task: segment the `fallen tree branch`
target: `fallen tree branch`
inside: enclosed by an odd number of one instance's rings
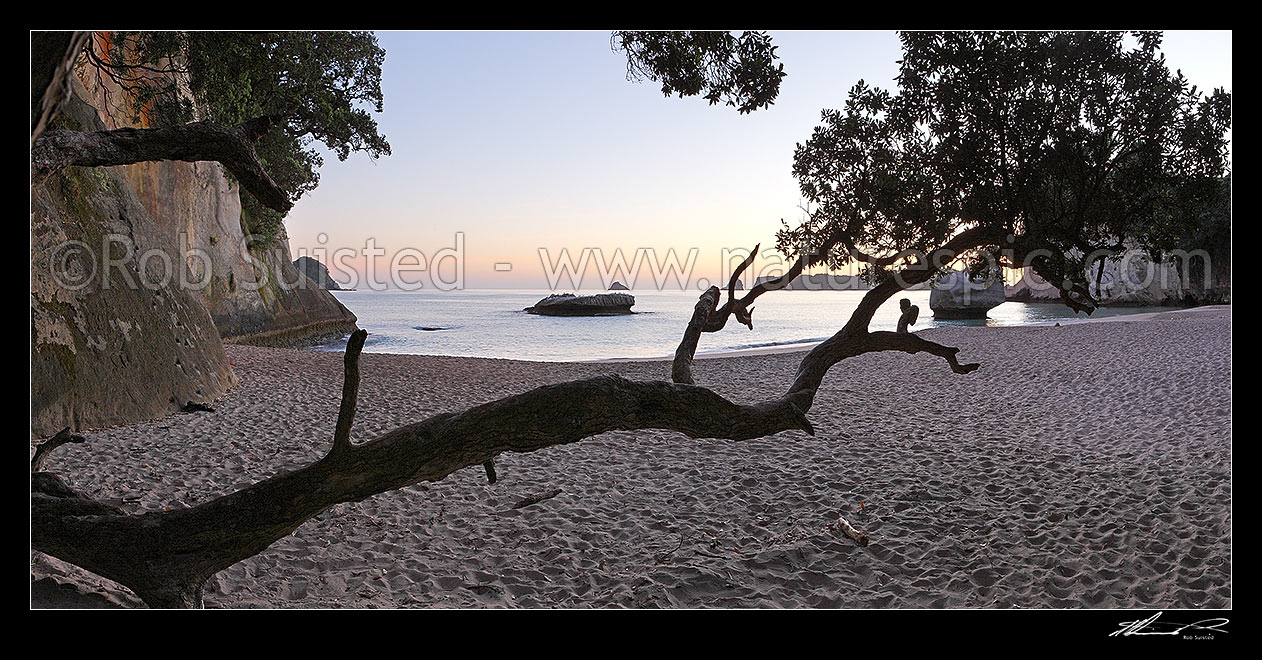
[[[254,144],[283,118],[279,115],[264,115],[233,126],[224,126],[208,122],[196,122],[177,126],[148,129],[124,128],[89,132],[68,130],[47,131],[34,140],[31,147],[32,183],[38,185],[52,174],[69,166],[103,166],[126,165],[144,161],[170,160],[191,162],[200,161],[216,161],[222,163],[238,180],[242,186],[266,206],[284,214],[293,206],[288,195],[266,172],[254,149]]]
[[[54,450],[64,444],[71,443],[82,443],[87,440],[84,436],[71,433],[70,427],[66,427],[52,437],[37,446],[36,451],[32,459],[31,466],[32,473],[42,471],[45,462],[49,454]]]
[[[393,430],[362,444],[349,442],[359,385],[358,362],[365,334],[360,330],[348,341],[342,401],[333,446],[324,458],[300,469],[281,474],[191,508],[131,515],[74,491],[56,475],[38,470],[32,477],[32,547],[126,585],[153,607],[200,607],[205,582],[217,572],[258,553],[295,530],[307,520],[337,504],[356,501],[422,481],[437,481],[464,467],[483,465],[491,482],[495,479],[493,458],[503,452],[531,452],[616,430],[665,429],[690,437],[741,440],[763,437],[791,429],[815,433],[806,415],[825,372],[840,359],[875,351],[929,352],[945,359],[957,373],[970,373],[979,365],[958,363],[957,350],[910,334],[866,331],[872,310],[901,287],[883,284],[866,295],[846,327],[805,355],[789,392],[779,398],[750,405],[737,404],[708,389],[692,384],[691,365],[700,335],[713,320],[719,291],[713,286],[700,296],[671,370],[674,382],[635,382],[614,374],[545,386],[455,413],[443,413]],[[922,282],[933,273],[915,273]]]
[[[561,493],[562,489],[556,488],[534,495],[523,498],[513,505],[512,509],[519,509],[536,504],[545,500],[555,497]]]

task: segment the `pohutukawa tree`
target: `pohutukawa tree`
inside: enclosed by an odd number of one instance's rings
[[[148,160],[219,161],[242,186],[243,227],[266,248],[296,200],[317,186],[323,159],[314,146],[319,142],[343,161],[354,151],[375,158],[391,153],[371,114],[384,110],[380,76],[385,53],[370,32],[111,32],[107,33],[32,33],[33,54],[46,56],[32,61],[35,85],[51,70],[64,71],[78,63],[103,86],[116,86],[125,102],[104,111],[145,127],[99,131],[51,130],[53,111],[33,128],[32,151],[33,177],[37,183],[66,166],[125,165]],[[69,93],[69,76],[61,75],[44,96],[46,108],[54,111]],[[39,66],[52,60],[57,66]]]
[[[1048,282],[1060,285],[1063,301],[1075,310],[1090,313],[1098,304],[1087,287],[1087,265],[1121,253],[1127,240],[1155,249],[1174,248],[1167,229],[1198,215],[1221,195],[1220,179],[1228,172],[1227,132],[1231,118],[1231,94],[1219,88],[1206,96],[1165,65],[1158,33],[1075,32],[1071,33],[917,33],[902,34],[904,56],[895,93],[857,83],[843,111],[825,110],[822,124],[795,153],[794,172],[812,212],[801,226],[783,229],[778,236],[782,250],[804,252],[833,267],[859,261],[877,281],[886,280],[893,265],[919,262],[948,243],[956,253],[966,249],[974,272],[989,266],[1030,267]],[[878,286],[878,291],[894,291],[895,283]]]
[[[350,439],[359,383],[358,360],[366,333],[360,330],[348,340],[341,409],[329,451],[322,460],[190,508],[133,515],[77,492],[44,466],[53,447],[79,439],[67,429],[38,450],[32,465],[32,547],[127,585],[153,606],[200,606],[204,582],[216,572],[257,553],[327,508],[483,464],[493,480],[493,458],[500,453],[533,451],[615,430],[670,429],[692,438],[751,439],[793,429],[814,434],[807,415],[828,369],[843,359],[877,351],[928,352],[962,375],[980,367],[957,361],[958,350],[912,334],[870,330],[874,312],[897,291],[929,279],[947,265],[962,259],[981,269],[991,264],[1030,265],[1049,281],[1064,282],[1062,297],[1077,310],[1095,309],[1082,268],[1097,250],[1119,251],[1123,238],[1148,239],[1213,199],[1226,168],[1230,95],[1221,89],[1203,97],[1164,65],[1157,34],[1136,35],[1132,46],[1115,33],[915,33],[902,36],[905,54],[895,93],[856,84],[843,111],[824,111],[823,123],[797,151],[793,168],[812,211],[803,225],[780,232],[781,249],[798,256],[790,271],[737,297],[734,285],[753,257],[734,271],[721,306],[722,291],[712,286],[699,298],[672,363],[671,381],[638,382],[612,375],[551,385],[455,413],[438,414],[358,444]],[[876,282],[838,332],[806,354],[782,396],[762,402],[735,403],[694,382],[691,366],[701,336],[723,329],[730,317],[753,329],[752,302],[815,264],[839,266],[860,262]],[[745,58],[733,57],[729,37],[684,34],[619,36],[634,69],[687,96],[719,88],[740,109],[767,105],[782,78],[765,36],[749,42],[762,49],[768,87],[746,84]],[[701,57],[707,44],[719,44],[718,57]],[[687,75],[686,66],[702,67],[698,78]]]
[[[712,105],[723,103],[743,114],[772,105],[779,92],[779,86],[785,74],[782,64],[777,64],[776,48],[767,33],[746,31],[737,36],[728,32],[680,31],[673,32],[651,31],[619,31],[612,34],[611,42],[615,50],[626,53],[628,59],[627,76],[629,80],[659,82],[664,95],[676,94],[681,97],[701,95]]]

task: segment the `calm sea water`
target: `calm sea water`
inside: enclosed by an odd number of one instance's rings
[[[404,292],[340,291],[333,294],[358,317],[358,325],[370,332],[364,348],[366,352],[505,358],[546,361],[574,361],[616,358],[657,358],[673,355],[700,292],[685,291],[634,291],[636,314],[604,317],[548,317],[522,312],[548,293],[526,290],[465,290]],[[723,332],[703,334],[698,354],[822,341],[840,329],[865,293],[861,291],[780,291],[763,295],[755,305],[753,331],[731,319]],[[1076,317],[1072,310],[1061,305],[1006,302],[990,311],[988,320],[935,321],[928,305],[929,291],[909,291],[888,301],[873,318],[872,330],[894,330],[899,316],[898,298],[907,297],[922,310],[913,331],[932,327],[970,325],[999,326],[1042,324]],[[1092,317],[1155,311],[1162,308],[1100,308]],[[344,349],[345,339],[315,348],[337,352]]]

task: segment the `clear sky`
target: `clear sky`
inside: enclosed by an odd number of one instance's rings
[[[695,248],[694,277],[716,278],[724,271],[722,250],[772,246],[782,218],[793,224],[803,215],[791,168],[794,145],[809,137],[822,109],[842,106],[849,88],[860,79],[892,89],[901,47],[894,32],[771,32],[787,74],[774,106],[744,116],[725,106],[711,106],[699,98],[665,98],[655,84],[627,82],[625,55],[611,51],[609,32],[378,32],[386,57],[383,78],[385,112],[376,116],[394,154],[376,161],[355,153],[344,163],[327,154],[319,187],[298,202],[286,223],[294,256],[347,247],[361,252],[369,238],[386,253],[377,260],[381,280],[394,254],[411,247],[430,259],[453,252],[462,233],[465,288],[551,288],[538,250],[545,249],[554,263],[563,247],[576,262],[584,248],[599,249],[607,262],[619,247],[630,263],[639,247],[660,262],[673,247],[682,265]],[[1169,63],[1202,88],[1231,87],[1231,32],[1167,32],[1163,47]],[[600,276],[593,262],[582,288],[600,288]],[[651,264],[640,270],[637,288],[653,286]],[[779,274],[775,258],[754,264],[764,274]],[[405,281],[427,281],[431,271],[403,276]],[[453,282],[450,258],[438,280]],[[400,256],[400,263],[416,264],[417,258]],[[511,270],[496,271],[496,264],[511,264]]]

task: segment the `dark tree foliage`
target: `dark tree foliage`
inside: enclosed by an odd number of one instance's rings
[[[744,32],[737,36],[729,32],[713,31],[619,31],[613,33],[611,40],[614,49],[628,55],[628,80],[648,80],[661,83],[663,95],[676,94],[680,97],[702,95],[712,105],[722,102],[743,114],[772,105],[779,91],[780,82],[785,75],[782,64],[776,64],[776,49],[768,35],[762,32]]]
[[[375,158],[390,154],[390,147],[370,113],[382,111],[381,75],[384,53],[371,32],[144,32],[114,33],[91,40],[85,56],[101,75],[110,77],[131,95],[133,118],[157,126],[180,124],[199,119],[231,126],[262,115],[281,114],[285,119],[259,140],[254,148],[271,178],[295,200],[316,187],[323,160],[313,145],[321,143],[343,161],[356,150]],[[243,191],[243,219],[247,229],[266,245],[275,235],[284,217]]]
[[[39,113],[39,104],[52,78],[61,57],[72,40],[73,32],[31,32],[31,107],[33,122]]]
[[[1161,258],[1163,250],[1172,250],[1178,258],[1187,259],[1186,271],[1190,279],[1190,287],[1198,291],[1200,300],[1230,301],[1231,245],[1231,176],[1227,175],[1218,182],[1218,193],[1207,200],[1194,212],[1181,216],[1178,221],[1165,228],[1167,235],[1154,251],[1157,258]]]
[[[824,252],[817,258],[835,268],[856,261],[866,263],[867,276],[879,281],[907,250],[925,254],[966,229],[983,238],[969,251],[973,271],[1030,265],[1049,282],[1061,283],[1066,303],[1088,313],[1097,306],[1085,287],[1086,262],[1120,252],[1126,238],[1155,248],[1174,248],[1170,228],[1197,223],[1196,216],[1222,192],[1219,182],[1230,166],[1225,134],[1231,122],[1231,95],[1219,88],[1206,96],[1166,66],[1158,34],[1106,32],[916,32],[901,34],[904,54],[895,92],[858,82],[842,110],[826,110],[810,139],[797,146],[793,170],[810,211],[807,220],[778,233],[779,249],[791,254]]]

